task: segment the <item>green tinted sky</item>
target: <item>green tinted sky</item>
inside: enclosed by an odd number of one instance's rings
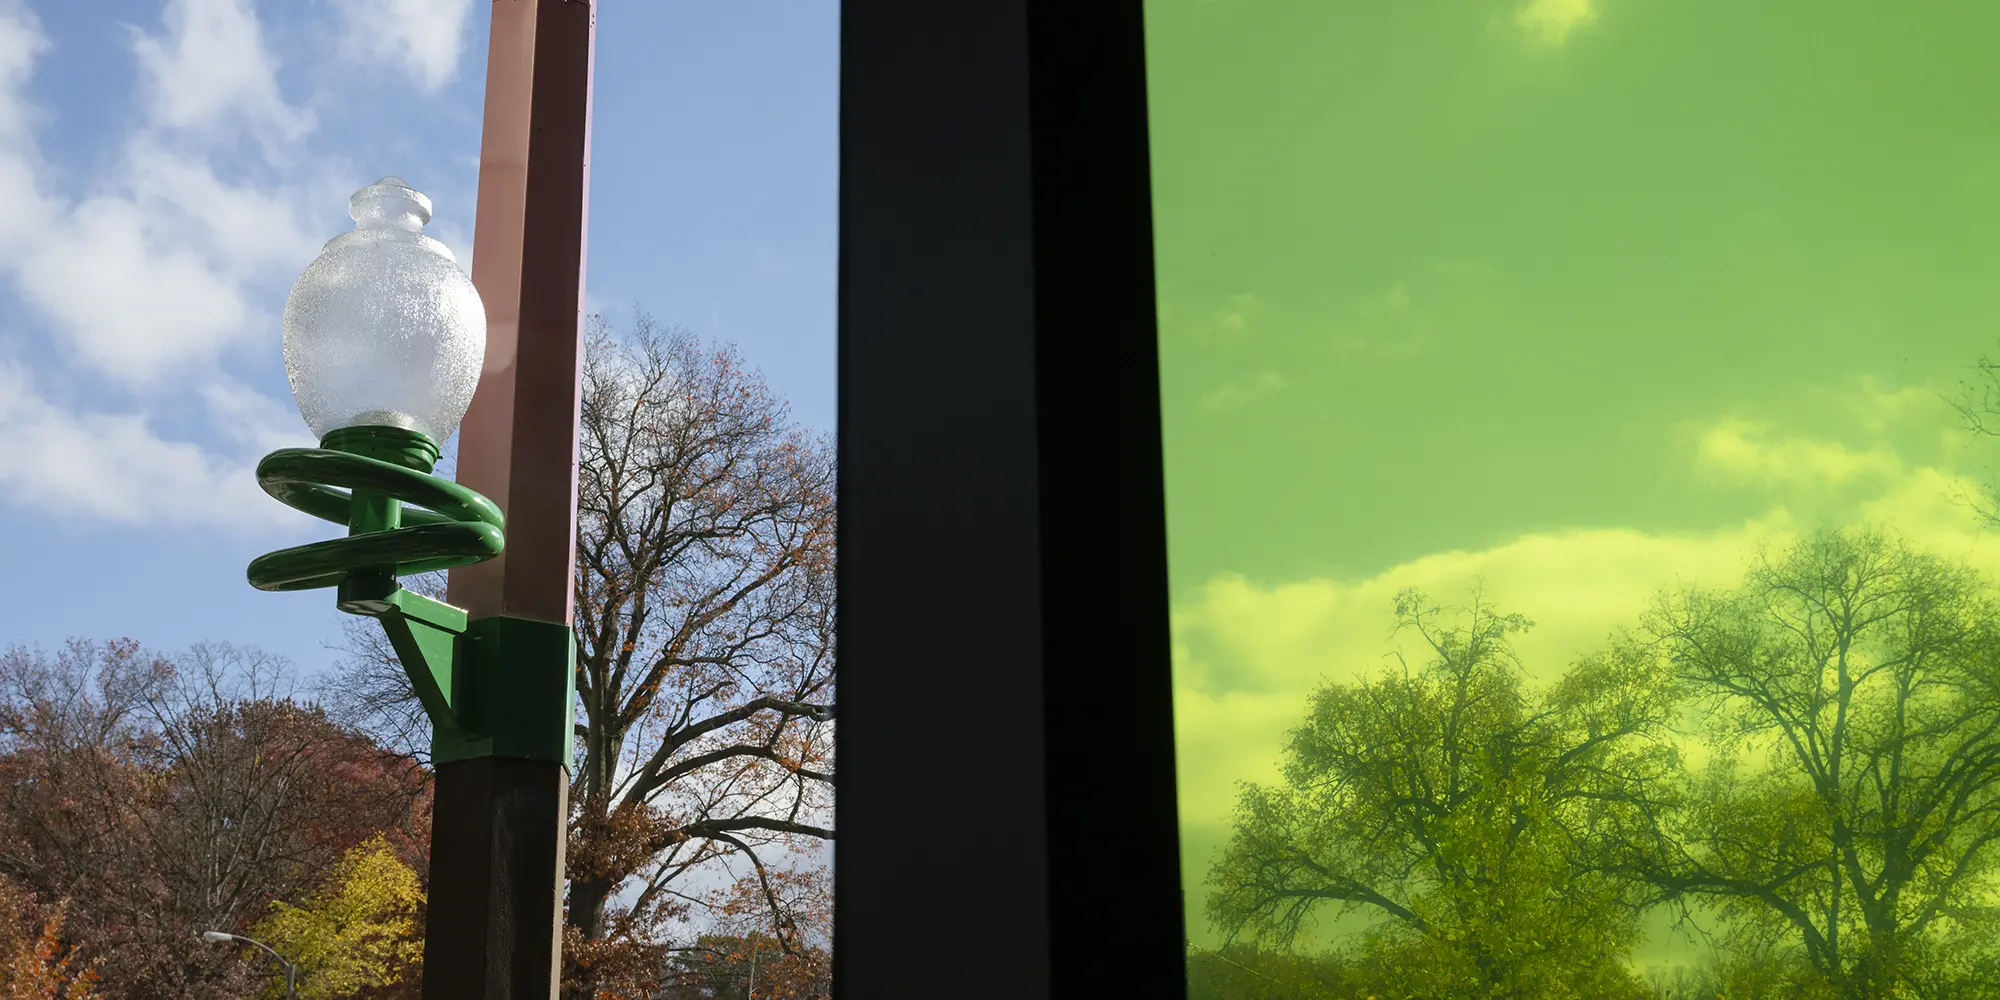
[[[1634,612],[1651,589],[1678,579],[1723,579],[1758,545],[1818,519],[1875,518],[1995,567],[2000,561],[1950,494],[1977,484],[2000,451],[1966,439],[1940,400],[2000,335],[2000,5],[1972,2],[1898,5],[1850,0],[1151,0],[1147,6],[1165,420],[1187,874],[1199,880],[1237,779],[1262,779],[1312,685],[1371,667],[1387,649],[1388,595],[1411,582],[1448,592],[1482,578],[1495,599],[1544,623],[1532,652],[1549,671]]]

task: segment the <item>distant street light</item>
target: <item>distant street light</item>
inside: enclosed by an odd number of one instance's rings
[[[286,960],[270,947],[252,939],[223,932],[210,930],[202,932],[200,936],[203,940],[213,943],[224,943],[237,942],[252,945],[265,951],[283,968],[285,975],[285,997],[289,1000],[296,1000],[297,966]]]

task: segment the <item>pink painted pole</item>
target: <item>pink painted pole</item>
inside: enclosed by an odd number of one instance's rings
[[[506,551],[492,561],[451,571],[447,600],[470,613],[461,668],[488,674],[474,682],[496,732],[529,730],[557,748],[554,752],[509,750],[500,738],[486,754],[437,763],[423,992],[425,1000],[555,998],[562,969],[560,949],[566,822],[568,721],[570,676],[582,335],[582,312],[595,8],[588,0],[493,0],[472,275],[488,313],[488,345],[483,378],[459,433],[456,480],[494,500],[506,515]]]

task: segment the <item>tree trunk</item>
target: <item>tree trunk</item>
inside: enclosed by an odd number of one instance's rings
[[[604,936],[604,910],[615,883],[605,879],[573,880],[570,884],[565,919],[567,925],[576,929],[584,941],[598,940]],[[598,984],[597,969],[581,964],[573,949],[566,947],[564,951],[564,1000],[592,1000],[596,995]]]
[[[567,922],[578,930],[585,941],[595,940],[603,936],[604,908],[615,885],[608,879],[572,880],[569,889],[569,901]]]

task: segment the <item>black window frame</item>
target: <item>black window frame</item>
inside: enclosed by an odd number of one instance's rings
[[[1176,803],[1142,0],[845,0],[842,15],[839,374],[841,690],[836,820],[835,995],[854,1000],[907,995],[965,998],[1185,996],[1185,944]]]

